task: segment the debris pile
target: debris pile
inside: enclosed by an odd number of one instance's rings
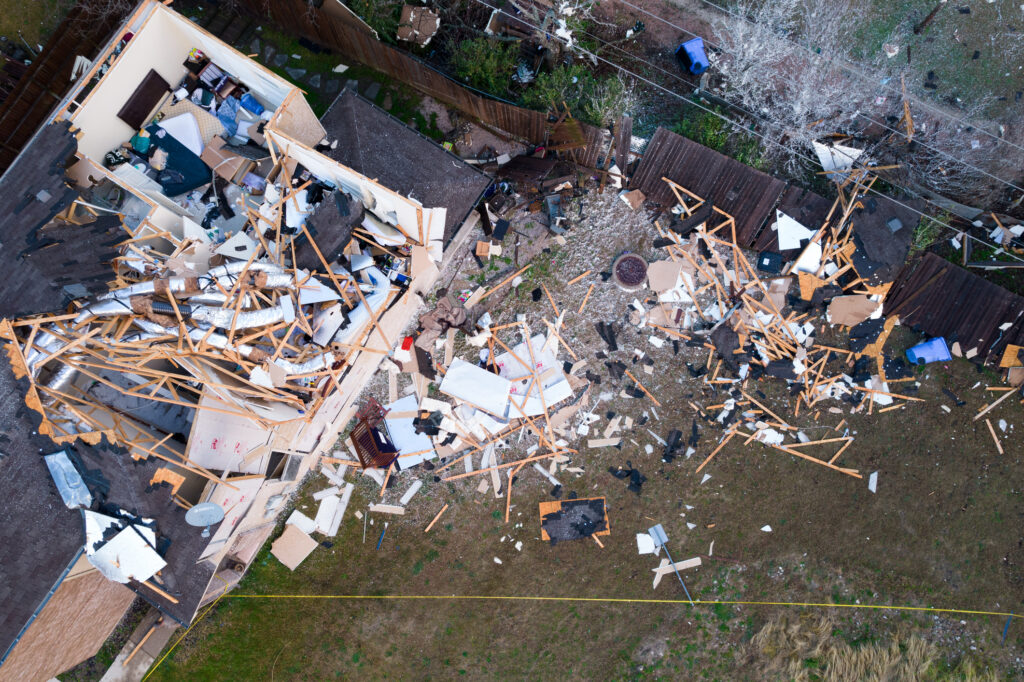
[[[871,181],[859,176],[853,180],[848,195],[842,191],[826,221],[818,231],[807,230],[790,218],[776,222],[780,243],[800,245],[799,255],[778,274],[758,272],[736,242],[734,217],[666,178],[678,201],[665,228],[655,222],[660,236],[655,245],[664,249],[669,259],[650,263],[648,282],[656,296],[645,303],[635,300],[632,320],[640,329],[649,328],[708,351],[704,366],[686,365],[691,377],[698,378],[722,401],[708,405],[690,404],[705,420],[719,424],[725,429],[721,442],[698,468],[698,473],[740,429],[746,429],[745,443],[753,441],[852,476],[861,477],[857,470],[835,464],[854,439],[838,423],[835,436],[813,440],[765,404],[768,397],[749,383],[766,377],[784,380],[795,399],[794,418],[803,410],[819,415],[825,401],[844,400],[853,410],[896,409],[919,398],[890,390],[889,383],[914,379],[903,360],[886,358],[881,350],[898,317],[882,318],[882,300],[888,285],[874,283],[858,274],[850,217]],[[845,349],[819,341],[830,332],[829,323],[849,328],[849,347]],[[833,451],[826,457],[811,456],[804,449],[828,444]],[[841,413],[832,403],[829,412]]]
[[[307,419],[335,389],[349,359],[360,349],[377,325],[377,315],[402,287],[400,276],[409,264],[397,253],[375,260],[351,241],[342,259],[329,264],[310,235],[304,221],[320,202],[336,200],[313,179],[291,181],[283,166],[283,189],[271,184],[244,228],[218,245],[206,231],[186,220],[184,237],[145,234],[125,241],[110,291],[87,301],[76,312],[5,322],[1,330],[16,374],[32,380],[28,403],[45,416],[40,430],[59,443],[80,437],[93,444],[103,435],[152,455],[166,457],[166,444],[146,440],[120,414],[75,382],[89,380],[121,394],[173,405],[193,406],[246,417],[265,425]],[[150,248],[155,239],[171,241],[173,251]],[[302,267],[298,261],[308,252],[317,267]]]

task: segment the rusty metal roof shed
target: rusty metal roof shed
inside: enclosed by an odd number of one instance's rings
[[[737,242],[747,248],[753,247],[758,233],[766,218],[771,214],[787,183],[663,128],[658,128],[648,145],[630,183],[630,189],[640,189],[649,200],[668,206],[677,203],[674,196],[662,177],[668,178],[733,216],[736,222]]]
[[[977,347],[977,360],[998,359],[1007,343],[1024,346],[1024,298],[1013,293],[931,253],[926,253],[922,258],[904,265],[885,299],[885,314],[898,313],[903,323],[932,337],[944,337],[949,345],[958,340],[964,354]],[[999,328],[1008,323],[1006,330]]]

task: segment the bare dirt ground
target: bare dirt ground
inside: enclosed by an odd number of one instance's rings
[[[504,499],[476,491],[477,479],[443,483],[423,468],[399,475],[385,499],[393,501],[418,477],[425,485],[400,518],[374,514],[368,526],[353,513],[380,499],[380,486],[361,476],[340,533],[291,574],[264,550],[240,588],[205,616],[154,672],[155,679],[282,678],[605,678],[814,679],[839,665],[830,658],[889,652],[905,672],[891,679],[960,679],[979,670],[999,679],[1023,674],[1024,629],[1014,620],[1002,645],[1005,617],[943,613],[738,604],[687,604],[671,575],[652,591],[654,557],[637,555],[634,534],[664,523],[674,560],[702,556],[704,565],[685,574],[692,596],[705,600],[916,606],[1007,612],[1021,609],[1024,536],[1020,532],[1021,406],[1008,400],[990,416],[1007,421],[1000,456],[983,422],[972,421],[999,378],[964,361],[928,365],[919,375],[921,403],[881,414],[836,414],[802,415],[792,422],[812,435],[825,435],[844,417],[856,440],[843,462],[865,473],[880,472],[876,495],[861,481],[735,438],[700,475],[694,470],[716,445],[722,429],[698,417],[688,402],[707,406],[721,400],[685,370],[685,361],[703,362],[707,350],[653,346],[627,319],[631,295],[598,276],[624,250],[655,258],[650,215],[634,212],[610,193],[591,193],[567,209],[572,224],[564,247],[551,240],[534,213],[519,212],[504,253],[514,260],[513,238],[520,239],[518,263],[534,263],[521,287],[486,299],[497,324],[523,313],[535,331],[555,315],[546,296],[534,302],[530,291],[544,283],[566,317],[565,340],[602,380],[590,395],[606,392],[594,429],[603,430],[611,413],[650,420],[626,432],[621,448],[588,449],[582,438],[571,461],[582,473],[559,473],[566,494],[606,496],[612,533],[601,548],[588,540],[551,545],[541,541],[538,502],[551,499],[551,483],[525,468],[513,487],[510,523],[504,523]],[[632,367],[664,406],[656,409],[647,399],[623,398],[596,353],[608,350],[593,328],[596,321],[622,322],[618,352],[608,354]],[[516,266],[505,262],[480,272],[471,259],[456,260],[463,268],[447,284],[453,296],[483,280],[495,284]],[[696,417],[700,436],[695,454],[664,463],[657,439],[676,427],[688,433]],[[648,478],[638,495],[607,472],[629,462]],[[770,407],[790,414],[788,394],[776,379],[758,383]],[[310,482],[295,505],[308,514],[316,513],[312,493],[329,485],[319,478]],[[897,354],[920,338],[898,327],[886,348]],[[631,364],[635,348],[655,359],[653,375]],[[425,595],[436,599],[342,599],[346,595]],[[451,505],[429,535],[422,531],[445,503]],[[378,379],[368,391],[386,398],[386,383]],[[634,603],[583,601],[588,598],[637,599]],[[595,288],[582,314],[576,312],[591,284]],[[476,351],[459,344],[457,354],[472,360]],[[594,274],[570,286],[567,282],[588,269]],[[916,667],[907,660],[914,651],[923,651]],[[777,644],[779,631],[798,643]],[[941,389],[947,388],[966,404],[959,406]],[[453,595],[513,600],[456,599]]]

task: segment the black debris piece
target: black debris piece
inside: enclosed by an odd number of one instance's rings
[[[439,411],[431,412],[426,418],[417,417],[413,419],[414,432],[433,436],[440,432],[440,425],[444,415]]]
[[[643,414],[641,417],[636,420],[636,424],[641,426],[645,424],[649,421],[649,417],[647,414]]]
[[[503,219],[499,219],[495,225],[492,237],[500,241],[504,239],[510,227],[510,221]]]
[[[870,380],[874,364],[871,357],[861,357],[855,361],[854,365],[850,374],[853,381],[859,383],[863,383]]]
[[[678,454],[682,440],[682,431],[675,429],[668,434],[666,441],[666,445],[663,452],[662,461],[668,463],[672,462]]]
[[[611,278],[612,274],[610,271],[607,271],[599,273],[602,280],[602,282],[606,282]]]
[[[874,342],[882,332],[885,322],[884,318],[877,319],[869,319],[862,322],[850,329],[848,349],[857,353],[863,351],[866,346]]]
[[[713,205],[711,201],[705,201],[693,214],[681,220],[676,220],[669,225],[670,229],[678,234],[683,238],[688,237],[691,232],[711,217],[713,210]]]
[[[699,441],[699,432],[697,422],[694,418],[692,425],[691,435],[688,443],[690,447],[696,447]]]
[[[687,361],[686,366],[691,376],[695,378],[702,376],[707,373],[707,369],[703,366],[698,368],[691,363]]]
[[[975,50],[972,56],[972,60],[976,60],[980,58],[981,54],[980,50]]]
[[[550,495],[556,499],[561,499],[563,492],[563,488],[560,484],[555,486],[550,492]]]
[[[607,362],[605,364],[608,369],[610,374],[614,380],[622,380],[624,377],[624,373],[627,368],[623,362],[615,360],[617,361]]]
[[[616,342],[614,323],[598,322],[595,326],[598,333],[608,346],[610,351],[614,352],[618,350],[617,340]]]
[[[728,324],[723,324],[716,329],[711,333],[710,338],[720,356],[727,367],[734,373],[738,373],[740,364],[750,361],[745,354],[739,354],[733,353],[740,348],[738,335]]]
[[[563,372],[567,375],[569,374],[572,368],[572,363],[568,362],[569,361],[564,361],[563,364]]]
[[[961,14],[970,14],[972,10],[968,7],[959,7],[957,11]]]
[[[764,371],[766,375],[787,380],[795,381],[797,377],[794,368],[792,360],[771,360],[768,364]]]
[[[966,401],[959,399],[957,395],[947,388],[943,387],[942,392],[949,397],[955,402],[957,407],[960,407],[966,405]]]
[[[542,521],[542,528],[548,535],[552,545],[565,541],[576,540],[588,537],[606,528],[604,499],[577,500],[563,502],[559,511],[545,515]]]
[[[539,302],[543,293],[540,287],[534,289],[531,293],[531,295],[533,302]]]
[[[616,412],[611,410],[607,410],[605,414],[606,418],[610,420],[614,418],[616,414]]]
[[[587,380],[594,384],[601,384],[601,376],[589,370],[586,370],[585,373]]]
[[[679,341],[678,340],[674,340],[672,341],[673,347],[673,354],[678,356],[680,347],[679,345]]]
[[[643,484],[647,479],[642,475],[638,469],[634,469],[631,461],[626,460],[626,468],[609,468],[608,471],[619,480],[629,480],[628,489],[639,495]]]
[[[883,366],[887,379],[900,379],[914,376],[914,368],[900,356],[896,356],[884,355]]]

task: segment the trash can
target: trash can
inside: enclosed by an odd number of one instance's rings
[[[952,357],[945,341],[943,337],[937,337],[907,349],[906,354],[909,361],[913,364],[922,365],[932,362],[950,361]]]
[[[692,74],[698,76],[704,73],[709,68],[709,62],[705,52],[703,39],[698,36],[692,39],[682,43],[675,49],[675,55],[680,64]]]

